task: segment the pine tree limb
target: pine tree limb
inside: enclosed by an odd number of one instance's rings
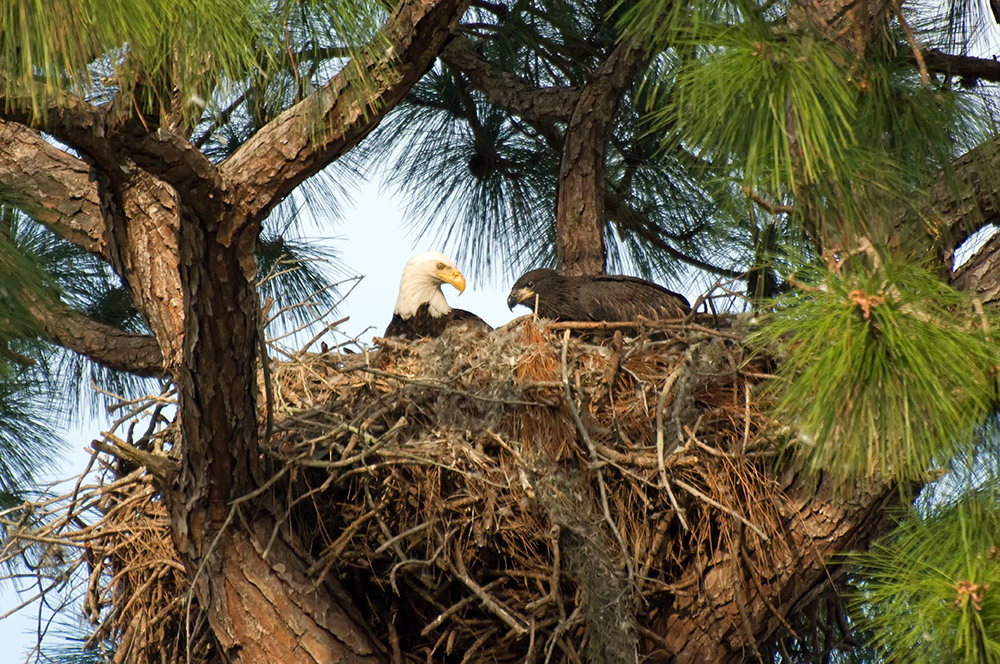
[[[603,236],[605,220],[605,159],[619,101],[645,59],[643,50],[634,44],[622,41],[607,57],[583,90],[575,107],[566,133],[561,160],[556,206],[557,250],[559,270],[570,275],[604,273],[606,254]]]
[[[668,240],[682,241],[692,239],[686,235],[671,234],[664,231],[647,215],[635,209],[615,193],[608,191],[605,195],[605,206],[609,219],[613,220],[617,225],[637,234],[647,243],[661,250],[674,259],[698,269],[729,278],[740,278],[744,276],[744,272],[714,265],[684,252],[669,244]],[[702,230],[696,227],[695,232]]]
[[[7,119],[45,132],[85,155],[112,178],[119,178],[128,170],[130,160],[147,172],[173,187],[184,202],[201,218],[213,218],[219,216],[224,205],[223,182],[217,167],[185,137],[165,127],[150,127],[144,118],[134,117],[121,124],[113,118],[113,105],[98,108],[79,98],[65,94],[58,102],[53,102],[42,117],[37,117],[28,109],[11,106],[3,114]],[[0,107],[11,100],[0,98]]]
[[[50,144],[36,131],[19,124],[0,119],[0,194],[65,239],[89,252],[107,258],[106,225],[101,209],[97,186],[90,174],[90,165]]]
[[[110,134],[111,142],[119,151],[133,160],[141,168],[174,188],[184,204],[193,209],[198,216],[204,219],[213,219],[221,215],[225,205],[225,185],[218,168],[186,137],[167,128],[161,127],[149,131],[139,118],[131,118],[121,129]]]
[[[108,432],[104,434],[105,441],[96,440],[91,444],[98,451],[113,455],[117,458],[135,465],[147,468],[154,478],[161,482],[168,482],[172,480],[179,469],[179,465],[176,461],[165,456],[140,449],[132,445]]]
[[[942,250],[945,257],[950,260],[955,249],[975,231],[989,223],[995,223],[1000,217],[1000,178],[994,175],[1000,172],[1000,136],[982,143],[952,162],[952,173],[937,179],[928,191],[928,202],[924,216],[935,220],[939,226],[931,231],[944,239]],[[898,224],[906,223],[911,220],[909,215],[902,213]]]
[[[97,321],[67,305],[57,298],[43,300],[39,296],[22,289],[17,296],[24,303],[46,335],[54,343],[81,354],[95,362],[113,370],[130,372],[142,376],[160,376],[165,375],[161,350],[153,336],[134,334]]]
[[[959,76],[972,80],[983,80],[993,82],[1000,82],[1000,63],[995,59],[980,58],[961,55],[948,54],[936,49],[923,49],[921,53],[929,71],[951,75]]]
[[[231,187],[232,208],[239,211],[227,223],[222,236],[232,237],[244,226],[257,222],[304,180],[317,173],[356,144],[377,126],[386,112],[396,104],[433,63],[468,4],[468,0],[437,0],[430,2],[406,1],[401,3],[379,31],[392,47],[380,51],[377,59],[360,62],[352,60],[326,84],[308,97],[280,114],[245,143],[221,166],[223,177]],[[366,91],[360,79],[359,69],[365,69],[377,88]]]
[[[568,122],[580,96],[580,89],[576,87],[538,87],[497,68],[477,52],[474,43],[466,37],[459,36],[454,38],[442,52],[441,57],[445,63],[463,73],[473,89],[480,91],[485,95],[488,101],[523,119],[542,123]]]

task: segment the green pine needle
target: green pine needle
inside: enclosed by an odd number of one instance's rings
[[[881,663],[947,662],[951,664],[983,664],[1000,662],[1000,559],[997,536],[1000,531],[1000,499],[995,482],[992,486],[972,493],[925,518],[914,515],[867,552],[851,556],[850,560],[858,565],[859,575],[852,581],[855,587],[854,614],[861,629],[870,634]]]
[[[168,108],[177,98],[189,127],[197,123],[207,103],[227,81],[241,81],[251,77],[268,77],[311,60],[328,61],[328,47],[342,47],[346,54],[359,54],[363,48],[384,52],[384,44],[371,41],[386,12],[379,2],[332,0],[112,0],[5,0],[0,6],[0,91],[11,105],[29,109],[43,119],[51,103],[70,103],[67,92],[89,97],[110,86],[123,96],[119,108],[154,113]]]
[[[995,342],[991,342],[987,318],[976,313],[967,296],[949,287],[925,269],[905,263],[893,263],[874,270],[851,272],[845,266],[841,274],[813,271],[800,290],[780,298],[754,341],[763,347],[773,343],[782,359],[776,378],[765,390],[775,402],[775,420],[790,427],[799,440],[793,446],[811,468],[850,477],[925,478],[934,461],[948,458],[958,445],[965,443],[995,405],[995,374],[1000,358]]]
[[[302,327],[310,329],[323,326],[328,315],[338,307],[344,295],[341,289],[350,290],[350,285],[336,280],[345,276],[345,271],[334,253],[316,243],[290,236],[287,230],[283,235],[266,230],[259,239],[257,248],[258,270],[258,290],[262,303],[270,300],[272,305],[266,316],[274,318],[270,334],[280,335]]]
[[[683,11],[659,0],[641,0],[626,12],[621,24],[627,35],[649,45],[653,52],[664,49],[642,83],[650,131],[666,132],[664,150],[689,150],[750,189],[776,201],[792,195],[797,213],[824,219],[827,243],[861,232],[884,233],[884,218],[895,218],[900,208],[917,209],[925,203],[920,190],[931,174],[948,167],[953,157],[992,135],[981,103],[971,94],[936,81],[926,89],[909,59],[911,51],[899,29],[888,29],[867,46],[863,61],[819,35],[787,29],[765,10],[741,1],[684,5]],[[663,24],[647,19],[660,11]]]
[[[66,444],[54,430],[58,424],[47,401],[45,387],[30,377],[15,373],[17,369],[4,362],[0,362],[0,494],[7,496],[16,495],[36,480],[39,473],[49,468]]]

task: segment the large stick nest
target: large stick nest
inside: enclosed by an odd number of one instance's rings
[[[287,507],[286,518],[313,557],[316,583],[335,576],[352,594],[376,637],[393,661],[604,662],[669,659],[668,618],[678,597],[699,595],[702,571],[720,550],[740,551],[750,575],[767,573],[779,538],[779,490],[765,467],[774,447],[765,440],[752,388],[766,373],[766,360],[745,358],[738,319],[666,324],[628,342],[606,331],[601,341],[526,317],[488,335],[457,328],[436,339],[408,344],[386,340],[380,350],[354,354],[302,353],[270,365],[269,437],[263,448],[275,490]],[[169,399],[161,396],[129,407],[98,448],[120,458],[103,457],[105,481],[83,486],[33,512],[10,510],[0,519],[26,550],[42,539],[56,549],[83,551],[51,576],[69,579],[73,568],[87,571],[85,610],[96,627],[90,646],[111,640],[117,662],[181,662],[206,656],[214,643],[172,543],[167,515],[147,472],[121,460],[123,452],[141,448],[161,459],[172,456],[174,429],[160,413]],[[136,432],[136,418],[154,412],[146,433]]]
[[[312,533],[316,575],[338,574],[369,618],[378,639],[391,645],[393,659],[477,661],[635,661],[635,655],[665,653],[663,616],[679,588],[697,591],[699,565],[718,548],[740,537],[754,564],[766,567],[779,523],[773,482],[761,471],[760,423],[751,388],[763,375],[762,360],[747,362],[735,330],[693,324],[668,326],[627,344],[607,334],[603,344],[586,342],[526,317],[487,336],[456,328],[438,339],[406,344],[388,341],[380,352],[362,355],[308,355],[274,366],[275,428],[271,457],[294,471],[299,532]]]

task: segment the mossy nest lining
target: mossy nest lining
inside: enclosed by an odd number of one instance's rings
[[[627,343],[607,332],[601,344],[565,334],[565,326],[525,317],[487,335],[454,328],[440,338],[408,344],[387,340],[379,351],[360,354],[306,354],[272,365],[274,435],[266,452],[277,467],[290,466],[298,532],[311,533],[316,575],[338,575],[396,661],[577,661],[634,661],[637,652],[651,657],[668,652],[664,620],[679,594],[698,592],[697,563],[738,537],[752,567],[768,568],[769,547],[778,545],[777,486],[762,469],[769,451],[751,389],[766,373],[765,360],[745,358],[737,319],[663,325]]]

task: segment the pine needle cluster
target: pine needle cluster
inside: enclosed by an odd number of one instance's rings
[[[332,34],[346,53],[361,48],[372,39],[385,11],[376,2],[332,0],[103,0],[52,0],[41,4],[32,0],[8,0],[0,5],[0,94],[12,105],[27,109],[43,119],[53,106],[66,107],[104,87],[120,92],[120,108],[156,114],[181,101],[185,124],[195,123],[223,82],[272,77],[279,69],[317,55],[318,49],[329,44]]]
[[[927,479],[928,468],[953,454],[956,446],[967,442],[994,406],[996,397],[995,371],[1000,359],[996,345],[990,341],[990,319],[964,294],[943,283],[929,271],[913,264],[892,262],[869,270],[809,271],[799,285],[801,289],[778,300],[755,339],[759,345],[774,344],[783,358],[776,377],[767,390],[775,401],[775,419],[798,433],[793,448],[813,470],[825,469],[849,478],[882,476],[887,479],[908,480]]]
[[[672,65],[648,72],[644,86],[654,92],[645,120],[651,130],[662,131],[664,151],[688,150],[752,194],[780,203],[793,202],[796,219],[804,226],[826,226],[811,233],[814,240],[839,242],[865,232],[884,233],[879,221],[924,203],[922,187],[933,173],[948,172],[950,159],[992,133],[974,97],[947,85],[924,85],[914,70],[904,36],[894,25],[870,43],[862,56],[817,33],[784,25],[767,9],[740,2],[726,3],[697,3],[689,10],[667,10],[663,28],[650,26],[637,10],[628,11],[620,24],[627,34],[643,40],[652,50],[669,49]]]
[[[1000,499],[994,487],[968,494],[962,500],[938,510],[926,518],[910,518],[868,552],[853,557],[863,573],[853,581],[857,592],[855,606],[864,626],[871,630],[873,644],[878,648],[878,660],[887,664],[917,662],[979,663],[1000,661],[1000,558],[996,536],[1000,529]]]

